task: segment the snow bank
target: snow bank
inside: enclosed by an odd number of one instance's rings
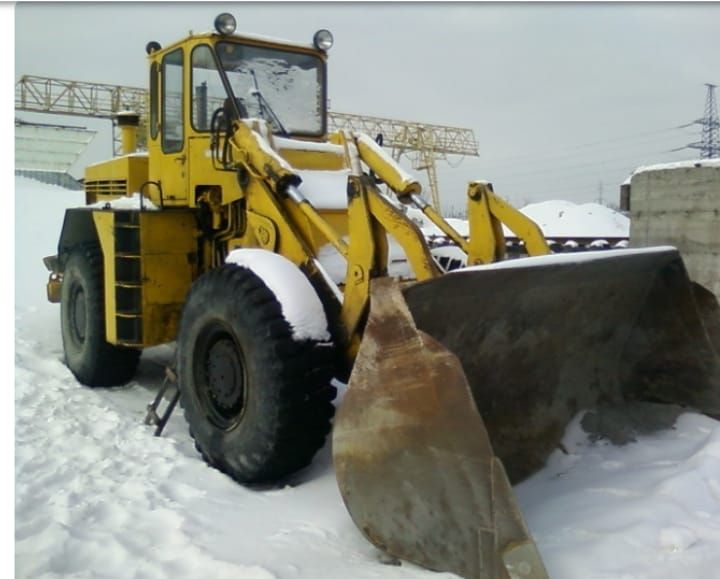
[[[522,212],[538,224],[546,237],[606,238],[623,237],[629,237],[630,219],[620,213],[602,205],[595,203],[576,204],[566,201],[553,200],[528,205],[522,208]]]
[[[622,214],[612,209],[596,203],[577,204],[562,200],[552,200],[524,206],[520,211],[538,224],[546,238],[566,238],[570,237],[583,238],[613,238],[629,236],[630,220]],[[433,224],[418,209],[409,209],[409,216],[420,225],[426,237],[443,236],[442,231]],[[468,236],[468,220],[448,218],[447,220],[462,236]],[[503,225],[504,234],[510,237],[515,236],[513,232]]]

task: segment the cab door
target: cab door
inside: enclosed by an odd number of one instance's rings
[[[184,69],[184,56],[182,47],[165,54],[162,60],[160,80],[161,87],[160,126],[160,144],[161,150],[158,179],[162,193],[162,203],[166,206],[186,206],[188,202],[188,171],[187,130],[185,119]]]

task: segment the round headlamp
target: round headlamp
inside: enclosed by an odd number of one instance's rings
[[[332,47],[334,40],[333,36],[331,32],[325,29],[321,29],[316,32],[313,38],[313,43],[316,48],[320,50],[327,51]]]
[[[223,35],[230,35],[234,33],[236,29],[236,21],[235,17],[231,14],[227,13],[220,13],[216,18],[214,24],[215,28],[217,32]]]
[[[156,51],[161,50],[161,45],[156,41],[151,41],[147,43],[146,48],[146,53],[149,55]]]

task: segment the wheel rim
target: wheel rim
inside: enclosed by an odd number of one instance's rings
[[[194,372],[196,393],[202,408],[209,420],[216,426],[224,430],[230,430],[240,423],[245,408],[247,375],[242,351],[233,335],[221,325],[214,325],[207,329],[199,341],[194,358]]]
[[[74,339],[77,343],[81,344],[85,341],[87,318],[85,293],[82,285],[74,285],[71,292],[69,319],[71,331]]]

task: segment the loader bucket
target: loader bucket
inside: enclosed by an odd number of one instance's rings
[[[370,315],[345,396],[336,416],[333,434],[333,458],[340,491],[355,524],[373,544],[391,555],[439,571],[452,571],[464,577],[491,579],[520,578],[547,579],[547,573],[518,508],[501,462],[495,458],[482,419],[477,411],[459,360],[431,337],[416,329],[396,281],[385,278],[373,281]]]
[[[712,415],[720,415],[720,316],[714,296],[689,280],[681,257],[674,248],[655,248],[532,258],[510,262],[465,270],[407,288],[404,295],[417,327],[435,338],[460,359],[497,456],[502,460],[513,485],[542,468],[548,455],[557,448],[568,422],[582,409],[638,401],[667,403],[687,407]]]
[[[716,297],[689,281],[681,257],[672,247],[531,258],[458,271],[403,289],[386,279],[373,280],[370,315],[344,400],[334,423],[333,448],[336,474],[343,499],[355,523],[372,543],[390,554],[435,570],[450,571],[469,578],[547,577],[542,562],[515,502],[511,486],[539,469],[558,446],[568,422],[582,409],[647,401],[687,406],[712,415],[720,415],[720,315]]]

